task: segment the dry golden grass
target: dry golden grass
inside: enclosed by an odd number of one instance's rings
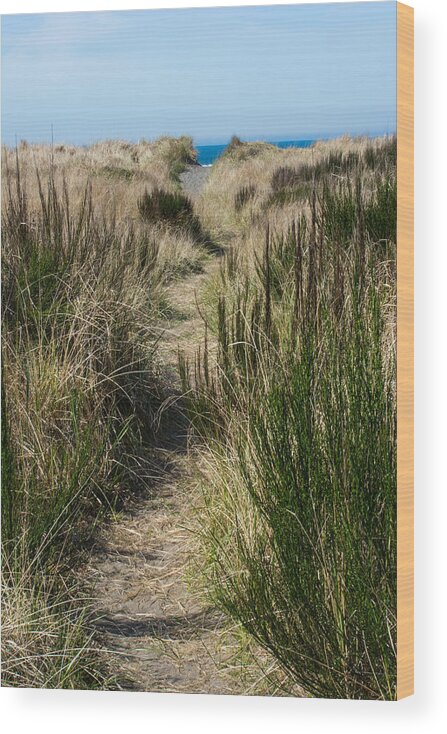
[[[351,153],[363,154],[368,147],[379,150],[386,138],[377,138],[372,140],[366,137],[356,138],[342,137],[334,140],[317,142],[311,148],[293,148],[281,149],[269,144],[258,143],[254,154],[246,158],[224,155],[213,165],[198,206],[198,210],[205,225],[218,237],[246,233],[250,238],[253,234],[252,226],[259,220],[263,227],[268,216],[272,218],[272,222],[276,229],[287,230],[297,213],[296,205],[274,209],[270,212],[265,208],[266,198],[272,191],[272,177],[276,170],[284,166],[296,169],[303,165],[315,165],[332,153],[342,153],[345,157]],[[254,186],[255,194],[242,214],[237,212],[234,205],[236,193],[243,187]]]
[[[4,684],[78,687],[104,684],[85,624],[86,599],[65,580],[84,539],[85,517],[90,522],[122,495],[152,480],[147,453],[164,404],[161,374],[166,365],[172,371],[178,341],[192,354],[202,326],[200,318],[192,316],[197,286],[204,290],[201,306],[210,318],[220,292],[230,301],[244,278],[253,279],[263,247],[266,225],[279,234],[286,233],[299,214],[309,215],[309,204],[305,196],[292,202],[272,203],[274,173],[283,166],[293,170],[325,159],[332,152],[346,156],[382,146],[381,141],[341,139],[302,150],[283,150],[260,143],[236,147],[213,166],[203,193],[193,204],[205,231],[229,250],[222,273],[213,266],[211,278],[202,273],[173,295],[176,279],[200,272],[209,255],[192,231],[169,222],[143,220],[137,204],[146,191],[179,192],[178,176],[183,167],[196,159],[190,138],[163,139],[153,142],[104,141],[85,148],[20,144],[17,152],[3,148],[3,335],[4,437],[6,490],[3,494],[5,556],[3,608]],[[230,489],[217,515],[203,514],[219,533],[243,491],[236,469],[236,455],[208,454],[203,459],[211,501],[218,494],[222,472]],[[176,325],[160,350],[159,340],[171,308],[185,313],[188,319]],[[249,501],[241,504],[239,518],[247,526],[249,544],[255,538],[256,520]],[[393,353],[394,305],[389,297],[389,333],[384,336],[384,350]]]
[[[275,172],[283,168],[297,171],[304,166],[316,166],[332,155],[340,155],[345,159],[351,155],[364,156],[367,150],[378,153],[393,141],[389,136],[374,138],[344,136],[338,139],[317,142],[311,148],[294,148],[282,149],[263,143],[241,144],[242,152],[245,146],[254,153],[247,157],[224,154],[213,166],[196,207],[204,225],[212,234],[214,240],[221,243],[231,254],[224,263],[227,274],[224,278],[222,272],[214,272],[205,289],[205,301],[216,305],[219,295],[231,295],[245,279],[254,280],[258,261],[261,256],[267,226],[276,235],[285,237],[301,214],[310,219],[310,193],[311,187],[293,200],[279,204],[271,201],[274,190],[272,182]],[[389,338],[384,346],[385,350],[395,350],[396,303],[392,301],[389,310]],[[376,185],[375,175],[370,169],[362,169],[362,193],[367,199]],[[251,188],[253,192],[244,207],[238,208],[235,204],[238,193],[245,188]],[[329,176],[329,181],[336,185],[345,183],[348,176],[334,167]],[[231,288],[227,288],[226,281],[230,277],[232,282]],[[213,317],[211,312],[208,316],[213,323]]]
[[[44,181],[52,170],[56,179],[64,177],[71,201],[75,207],[81,203],[87,181],[91,183],[95,210],[109,217],[112,211],[118,222],[138,219],[137,201],[144,191],[158,187],[173,191],[177,188],[176,178],[183,165],[195,160],[195,154],[190,137],[175,139],[165,137],[152,142],[142,141],[134,144],[115,140],[99,142],[87,147],[80,147],[65,145],[19,144],[18,151],[22,179],[31,183],[28,192],[31,205],[38,203],[38,191],[34,183],[36,170]],[[15,151],[4,146],[2,150],[5,182],[7,169],[15,177]]]
[[[2,588],[2,686],[33,688],[89,688],[108,687],[111,683],[100,660],[98,649],[91,634],[86,632],[85,615],[90,600],[80,593],[78,585],[65,583],[58,587],[50,576],[42,573],[37,560],[32,564],[23,563],[19,572],[4,567],[4,571],[14,574],[14,583],[3,583]]]
[[[123,239],[132,231],[138,236],[150,236],[157,251],[157,269],[161,280],[167,281],[173,277],[200,269],[205,253],[187,232],[174,231],[160,223],[142,223],[138,208],[138,201],[144,193],[158,188],[171,192],[179,190],[178,174],[184,166],[195,160],[196,154],[190,138],[184,137],[178,139],[163,137],[152,142],[142,141],[134,144],[116,140],[99,142],[87,147],[60,145],[55,146],[21,143],[16,151],[3,145],[2,150],[3,177],[2,182],[2,199],[6,201],[8,185],[16,186],[17,160],[20,167],[20,178],[27,197],[28,206],[31,212],[40,210],[40,199],[36,176],[38,174],[45,189],[50,173],[59,189],[65,186],[72,214],[78,212],[83,205],[87,185],[90,189],[96,218],[111,223],[118,228]]]
[[[195,155],[188,138],[135,144],[107,142],[84,148],[19,145],[17,152],[3,148],[2,273],[2,424],[3,660],[3,681],[5,685],[72,686],[95,685],[97,658],[90,652],[90,638],[84,624],[84,601],[66,587],[66,570],[79,560],[85,535],[96,515],[115,503],[117,497],[145,485],[149,469],[142,455],[150,444],[156,414],[163,399],[156,349],[162,330],[158,322],[168,305],[165,294],[167,283],[201,267],[207,253],[189,235],[166,223],[145,223],[138,214],[138,200],[145,191],[157,186],[175,192],[177,172]]]

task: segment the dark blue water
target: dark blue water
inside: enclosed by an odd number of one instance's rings
[[[198,153],[198,162],[204,166],[213,164],[227,146],[229,144],[221,144],[202,146],[196,146]],[[296,147],[297,148],[306,148],[311,146],[316,140],[288,140],[286,141],[273,142],[273,144],[280,148]]]

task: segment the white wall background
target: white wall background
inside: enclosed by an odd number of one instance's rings
[[[0,693],[1,718],[5,731],[12,734],[30,733],[97,734],[181,733],[233,734],[249,732],[276,734],[290,732],[344,734],[401,734],[436,734],[447,729],[447,682],[445,673],[447,650],[447,569],[447,492],[446,469],[447,445],[447,407],[446,402],[447,360],[446,337],[447,250],[446,223],[447,208],[446,47],[447,3],[443,0],[408,0],[415,8],[416,42],[416,235],[415,270],[416,318],[416,464],[416,696],[398,703],[384,703],[148,694],[41,691],[3,689]],[[242,4],[231,0],[144,0],[66,0],[63,5],[55,0],[2,0],[2,13],[165,7],[274,4],[276,0],[245,0]]]

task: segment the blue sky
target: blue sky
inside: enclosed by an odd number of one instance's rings
[[[17,140],[50,141],[52,127],[55,142],[87,143],[104,138],[151,139],[160,135],[193,135],[196,144],[224,142],[234,133],[245,139],[281,140],[335,136],[343,133],[372,135],[396,131],[396,7],[395,1],[334,4],[18,15],[2,16],[2,140],[11,145]]]

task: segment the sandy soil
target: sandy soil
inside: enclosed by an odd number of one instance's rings
[[[260,664],[242,665],[240,638],[231,631],[222,616],[203,601],[188,581],[192,560],[196,552],[194,538],[189,529],[194,492],[193,461],[188,446],[188,424],[183,410],[177,365],[177,348],[192,355],[196,346],[203,338],[203,323],[197,313],[196,301],[202,284],[220,264],[217,255],[208,263],[206,271],[173,285],[169,297],[180,317],[165,324],[165,337],[160,344],[161,359],[165,365],[170,398],[164,427],[160,430],[156,447],[148,452],[154,476],[150,491],[106,527],[97,543],[86,571],[95,601],[97,637],[107,658],[118,689],[226,694],[266,693],[266,675]]]
[[[180,176],[180,178],[184,191],[193,199],[199,196],[211,170],[211,167],[205,167],[198,165],[190,165]]]

